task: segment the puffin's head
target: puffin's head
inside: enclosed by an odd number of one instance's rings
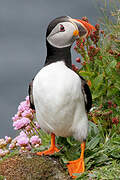
[[[79,38],[83,38],[89,35],[94,30],[95,30],[94,26],[82,20],[75,19],[71,19],[73,18],[66,16],[62,16],[64,17],[59,17],[53,20],[49,25],[47,29],[46,37],[46,41],[52,46],[57,48],[61,48],[70,47],[73,43],[73,42]]]

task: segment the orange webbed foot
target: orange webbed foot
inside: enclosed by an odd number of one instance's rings
[[[81,155],[79,159],[73,161],[69,161],[67,165],[70,176],[72,176],[72,178],[76,178],[77,177],[73,174],[76,173],[83,173],[85,171],[84,158],[85,145],[85,141],[83,141],[83,143],[81,145]]]
[[[55,146],[53,147],[51,147],[47,150],[41,152],[37,152],[37,155],[41,155],[39,156],[44,155],[51,155],[55,153],[61,151]]]
[[[85,170],[84,159],[83,158],[79,158],[79,159],[73,161],[69,161],[67,165],[70,176],[72,176],[72,178],[76,178],[76,176],[74,176],[74,173],[83,173]]]
[[[60,151],[56,146],[55,143],[55,134],[51,133],[51,145],[49,149],[42,152],[37,152],[37,155],[50,155]]]

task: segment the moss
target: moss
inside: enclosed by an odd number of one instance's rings
[[[4,177],[0,175],[0,180],[4,180]]]
[[[0,162],[0,175],[6,176],[7,180],[47,180],[66,180],[70,179],[70,178],[66,172],[66,169],[63,169],[60,163],[59,162],[58,158],[51,156],[52,157],[44,156],[38,156],[35,154],[26,153],[17,155],[10,157]]]

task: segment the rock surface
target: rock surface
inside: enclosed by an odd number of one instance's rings
[[[38,156],[35,154],[29,153],[22,153],[24,154],[19,154],[12,157],[10,157],[0,162],[0,175],[2,175],[8,180],[69,180],[71,179],[66,171],[66,169],[62,167],[58,159],[58,158],[51,156]]]

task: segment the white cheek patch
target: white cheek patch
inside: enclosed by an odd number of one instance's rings
[[[70,22],[64,22],[59,24],[52,30],[52,31],[47,38],[48,42],[53,46],[59,48],[67,47],[72,45],[75,39],[73,39],[73,33],[76,29],[76,27]],[[62,32],[60,30],[60,24],[62,24],[64,26],[65,30],[66,31]]]

